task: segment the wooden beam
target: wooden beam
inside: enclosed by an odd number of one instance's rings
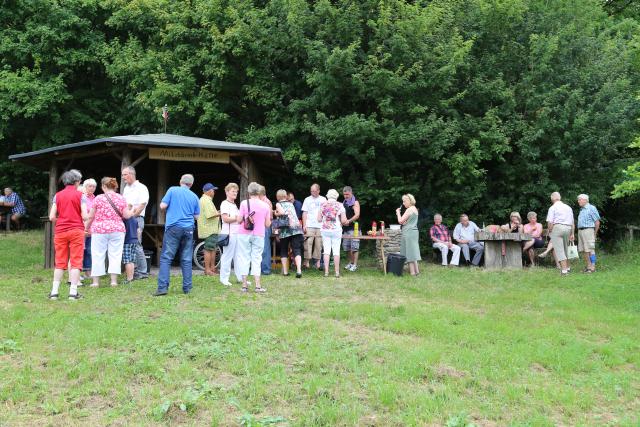
[[[231,157],[229,160],[231,165],[239,172],[240,176],[243,176],[248,179],[248,177],[242,167],[237,164]]]
[[[146,151],[144,153],[129,165],[134,167],[136,166],[142,161],[146,158],[148,157],[148,151]]]
[[[166,215],[164,211],[160,209],[160,203],[166,192],[167,188],[167,182],[169,162],[162,160],[157,160],[157,190],[156,195],[157,217],[157,224],[165,224]]]

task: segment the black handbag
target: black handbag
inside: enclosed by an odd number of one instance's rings
[[[230,240],[229,234],[218,234],[216,243],[218,247],[224,247],[228,245],[229,243],[229,238]]]
[[[245,230],[252,231],[254,228],[254,224],[250,219],[252,215],[250,205],[249,197],[247,194],[247,200],[246,198],[247,204],[247,210],[250,214],[243,218],[243,225]]]

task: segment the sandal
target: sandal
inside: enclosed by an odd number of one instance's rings
[[[340,278],[341,277],[340,274],[336,274],[335,277],[336,278]]]
[[[327,277],[329,277],[329,275],[330,274],[326,273],[324,275],[325,279]]]
[[[244,287],[244,285],[241,290],[241,292],[246,293],[248,292],[248,287]]]
[[[265,293],[266,291],[266,289],[262,287],[256,287],[255,290],[256,293]]]

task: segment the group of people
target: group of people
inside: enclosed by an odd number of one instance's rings
[[[560,193],[555,192],[550,195],[552,204],[546,217],[547,231],[545,236],[543,225],[537,221],[537,212],[527,213],[527,223],[523,224],[522,218],[518,212],[511,212],[509,222],[499,227],[500,231],[523,233],[530,235],[532,239],[522,243],[522,251],[529,259],[531,266],[536,265],[535,249],[547,248],[537,256],[544,259],[551,252],[562,275],[568,274],[570,270],[568,262],[568,245],[575,240],[575,225],[573,209],[562,201]],[[442,216],[437,213],[434,217],[434,224],[429,231],[433,248],[441,252],[442,265],[459,266],[461,251],[467,264],[479,267],[484,251],[484,244],[475,240],[476,233],[481,229],[463,213],[451,236],[446,225],[442,224]],[[595,273],[596,257],[596,239],[600,226],[600,216],[596,207],[589,203],[589,196],[581,193],[577,199],[580,209],[577,222],[578,234],[577,250],[583,254],[585,264],[584,273]],[[451,261],[447,259],[451,252]],[[545,237],[549,239],[547,244]]]
[[[359,246],[349,239],[342,242],[343,233],[353,234],[353,225],[360,217],[360,206],[351,187],[344,187],[343,192],[344,202],[338,202],[339,193],[332,188],[322,197],[318,183],[311,186],[310,195],[301,204],[292,192],[281,189],[275,193],[277,201],[274,206],[267,196],[265,187],[255,182],[248,183],[246,199],[236,204],[240,188],[235,182],[225,185],[225,199],[218,210],[212,200],[218,187],[209,182],[203,186],[201,199],[196,200],[191,188],[194,178],[190,175],[183,175],[179,187],[171,187],[160,204],[160,208],[167,211],[157,290],[153,296],[167,296],[169,281],[168,270],[178,248],[181,247],[182,289],[185,294],[192,288],[191,249],[193,242],[193,220],[197,222],[198,238],[204,241],[204,263],[206,275],[219,275],[220,284],[230,287],[231,266],[243,292],[247,292],[250,286],[249,277],[253,276],[255,292],[262,293],[267,290],[261,285],[261,275],[271,274],[271,233],[276,232],[283,276],[290,276],[290,258],[295,265],[295,278],[302,278],[302,266],[310,268],[312,261],[317,269],[324,261],[324,275],[329,276],[330,257],[333,255],[335,277],[340,277],[340,243],[349,254],[349,263],[345,269],[356,272]],[[215,266],[215,252],[219,246],[222,250],[218,273]]]
[[[119,186],[116,177],[104,177],[100,182],[102,193],[96,197],[97,182],[93,179],[88,179],[82,182],[82,174],[74,169],[64,172],[61,177],[64,189],[56,193],[51,203],[49,218],[54,224],[54,240],[55,262],[53,282],[49,298],[55,300],[59,295],[59,289],[65,270],[69,269],[69,299],[75,300],[81,298],[78,289],[83,279],[81,272],[91,276],[92,280],[91,287],[98,287],[100,277],[109,274],[111,286],[118,286],[118,279],[124,263],[126,275],[124,283],[148,277],[147,267],[141,242],[145,211],[149,198],[148,188],[136,179],[135,167],[126,167],[122,172],[122,182],[126,184],[121,195],[118,191]]]
[[[170,266],[178,254],[182,271],[182,289],[185,294],[191,292],[194,231],[196,221],[199,240],[204,240],[204,266],[206,275],[219,275],[220,284],[230,286],[231,266],[244,293],[250,287],[249,277],[253,276],[255,292],[266,292],[260,281],[262,275],[271,273],[271,233],[276,233],[283,275],[288,276],[295,265],[295,278],[302,278],[302,267],[323,267],[325,277],[329,276],[330,261],[333,257],[334,277],[340,277],[340,248],[348,253],[347,271],[356,271],[358,267],[359,239],[349,238],[354,235],[354,226],[361,214],[360,204],[350,187],[343,187],[341,203],[339,192],[332,188],[323,197],[318,184],[313,184],[308,195],[301,204],[291,191],[277,190],[275,206],[267,197],[265,187],[255,182],[248,184],[246,199],[237,204],[240,187],[232,182],[225,186],[225,199],[217,210],[213,200],[217,187],[210,183],[204,184],[200,199],[192,190],[194,175],[184,174],[177,186],[170,187],[158,205],[161,211],[166,211],[165,227],[155,296],[167,295],[170,281]],[[69,269],[70,299],[80,299],[81,271],[92,277],[91,286],[97,287],[101,276],[109,273],[111,286],[116,286],[124,264],[126,275],[124,283],[148,277],[146,261],[142,245],[145,211],[149,201],[149,189],[137,179],[135,168],[129,165],[122,170],[123,192],[119,194],[117,178],[105,176],[100,182],[102,194],[95,196],[97,182],[91,178],[82,182],[82,174],[76,170],[66,171],[61,178],[65,187],[53,197],[49,218],[54,224],[55,271],[49,299],[57,299],[64,270]],[[484,251],[483,243],[474,239],[480,228],[463,213],[452,234],[442,222],[442,215],[436,214],[429,235],[434,249],[440,251],[443,265],[459,266],[461,252],[467,264],[479,267]],[[575,228],[572,208],[561,201],[560,193],[551,194],[552,205],[547,216],[549,243],[540,258],[552,251],[562,274],[568,274],[567,245],[574,240]],[[411,275],[418,275],[420,257],[418,220],[419,214],[414,196],[406,193],[402,198],[402,206],[396,210],[396,218],[402,229],[400,250],[406,261]],[[599,213],[584,193],[577,198],[581,207],[578,217],[578,248],[584,255],[587,274],[595,271],[595,242],[600,224]],[[523,224],[519,212],[511,212],[509,223],[499,227],[504,231],[528,233],[533,239],[525,242],[522,250],[535,265],[535,249],[545,247],[543,228],[534,212],[529,212],[527,224]],[[222,251],[218,272],[215,253],[219,247]]]

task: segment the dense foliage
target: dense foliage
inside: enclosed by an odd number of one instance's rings
[[[587,191],[597,204],[604,205],[623,167],[632,161],[628,146],[638,132],[640,41],[636,10],[614,1],[577,0],[361,0],[194,0],[186,1],[150,0],[9,0],[0,10],[0,86],[2,155],[107,135],[161,131],[160,107],[167,103],[171,111],[170,132],[281,147],[295,175],[296,190],[305,190],[313,179],[327,187],[351,184],[370,211],[391,212],[404,192],[414,193],[424,212],[440,211],[450,219],[467,210],[481,220],[500,221],[512,210],[546,210],[549,192],[558,190],[571,197]],[[1,164],[0,179],[9,182],[17,179],[13,164]],[[14,184],[25,194],[33,190],[31,181]]]

